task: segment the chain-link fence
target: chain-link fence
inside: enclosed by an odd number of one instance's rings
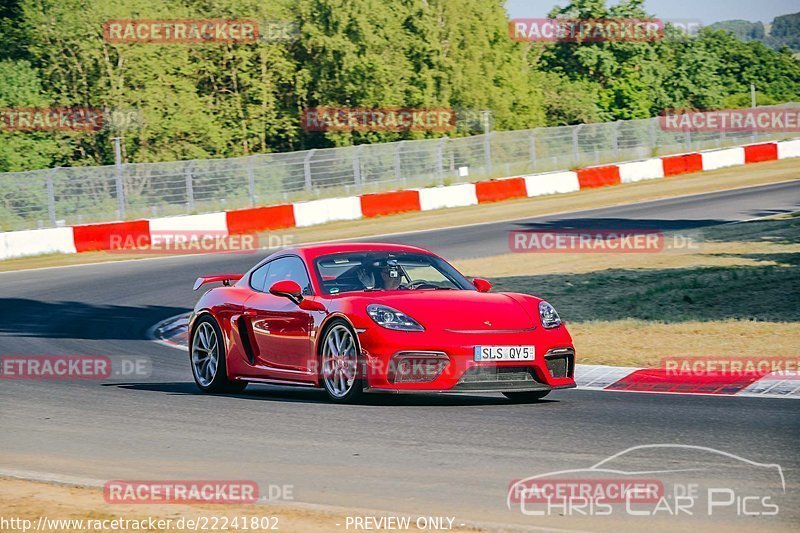
[[[102,221],[206,212],[327,197],[473,181],[489,178],[577,168],[591,165],[789,137],[786,133],[673,132],[662,129],[658,118],[517,131],[499,131],[477,136],[388,143],[249,156],[241,158],[130,164],[96,167],[73,167],[1,174],[0,230],[24,229]]]

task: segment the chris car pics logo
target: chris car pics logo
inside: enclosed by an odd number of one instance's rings
[[[782,467],[778,464],[760,462],[725,451],[703,446],[674,444],[650,444],[630,447],[585,468],[575,468],[549,472],[511,481],[505,502],[510,510],[518,509],[525,516],[580,516],[679,517],[690,520],[698,517],[719,516],[734,517],[773,517],[778,515],[786,497],[786,484]],[[764,483],[756,485],[741,481],[755,478],[763,479]]]

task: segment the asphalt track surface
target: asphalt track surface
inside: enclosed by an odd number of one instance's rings
[[[146,340],[146,332],[156,321],[190,310],[198,295],[190,290],[197,275],[247,269],[259,256],[207,255],[0,273],[0,355],[108,355],[115,361],[126,356],[148,358],[154,374],[147,378],[71,381],[0,380],[0,468],[96,479],[252,479],[262,484],[293,484],[296,501],[337,506],[454,516],[457,520],[593,529],[676,527],[673,519],[628,519],[532,518],[505,506],[509,481],[547,472],[588,466],[632,446],[657,443],[709,446],[761,463],[781,464],[786,481],[786,494],[779,496],[780,512],[778,517],[735,520],[735,516],[713,516],[715,525],[779,528],[800,524],[800,418],[794,400],[573,391],[554,392],[545,403],[512,406],[499,395],[373,396],[366,405],[342,406],[326,403],[323,392],[253,385],[241,395],[205,396],[195,390],[185,353]],[[800,209],[800,180],[744,189],[514,221],[377,238],[427,247],[451,259],[507,253],[507,231],[514,229],[561,227],[693,229]],[[775,478],[763,468],[753,469],[717,456],[687,451],[677,458],[660,452],[628,457],[624,469],[648,470],[658,463],[705,469],[701,477],[735,488],[774,490]]]

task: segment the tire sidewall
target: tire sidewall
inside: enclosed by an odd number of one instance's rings
[[[193,378],[197,386],[201,391],[209,393],[216,392],[220,392],[226,389],[230,383],[229,379],[228,381],[226,359],[227,351],[221,329],[214,317],[208,314],[204,314],[199,317],[194,325],[189,344],[189,360]],[[204,386],[200,383],[196,374],[194,364],[192,358],[192,352],[195,338],[200,325],[205,322],[211,325],[217,337],[218,352],[217,357],[217,371],[212,381],[208,386]]]
[[[354,403],[363,397],[364,393],[363,363],[360,344],[358,337],[354,329],[346,320],[339,318],[334,318],[326,325],[318,347],[319,376],[322,386],[330,400],[335,403]],[[354,340],[356,349],[356,377],[349,391],[343,396],[337,397],[330,391],[324,378],[323,357],[322,351],[327,340],[328,335],[332,328],[337,325],[341,325],[347,328]]]

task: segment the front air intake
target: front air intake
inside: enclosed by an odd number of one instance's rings
[[[391,383],[426,383],[434,381],[442,373],[449,363],[449,359],[447,355],[441,352],[423,352],[402,352],[395,355],[390,361],[388,375],[388,381]]]
[[[550,374],[554,378],[561,378],[572,377],[574,373],[574,350],[567,348],[561,348],[548,351],[545,355],[546,365]]]

